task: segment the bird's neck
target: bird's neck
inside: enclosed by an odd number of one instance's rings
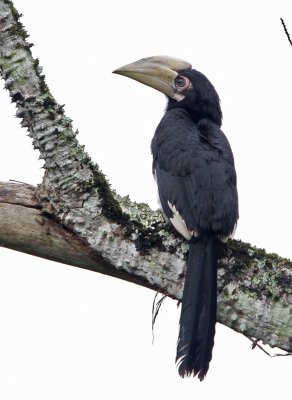
[[[177,108],[182,108],[187,111],[190,117],[196,124],[203,119],[207,119],[213,122],[220,127],[222,124],[222,113],[221,108],[219,103],[217,104],[210,102],[204,102],[190,103],[186,101],[182,100],[183,101],[177,101],[171,98],[168,98],[168,102],[167,104],[166,111]]]

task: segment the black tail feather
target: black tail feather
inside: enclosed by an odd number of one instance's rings
[[[194,376],[198,375],[199,380],[203,380],[208,370],[212,355],[212,350],[214,343],[217,301],[217,256],[216,252],[217,244],[217,237],[205,236],[198,239],[191,239],[190,245],[185,282],[182,300],[179,337],[178,339],[176,360],[178,364],[179,373],[182,377],[187,376]]]

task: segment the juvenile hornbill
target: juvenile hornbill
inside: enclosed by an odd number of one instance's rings
[[[187,62],[167,56],[157,56],[142,59],[117,69],[114,73],[126,76],[156,89],[167,96],[167,105],[165,113],[155,132],[151,145],[153,157],[153,174],[157,183],[161,206],[166,217],[183,237],[189,241],[189,252],[182,301],[180,323],[176,360],[178,364],[179,373],[182,377],[193,375],[203,380],[208,370],[214,343],[217,301],[217,249],[219,241],[225,241],[234,234],[238,217],[238,201],[236,183],[236,175],[232,151],[228,141],[221,129],[222,117],[219,97],[214,87],[204,75],[196,70]]]

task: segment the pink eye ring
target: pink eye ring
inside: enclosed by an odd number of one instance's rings
[[[188,89],[190,86],[190,80],[187,78],[181,75],[178,75],[175,80],[175,85],[177,89]]]

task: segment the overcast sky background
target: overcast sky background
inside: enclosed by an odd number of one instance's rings
[[[231,143],[236,161],[240,201],[240,223],[235,237],[292,259],[291,170],[292,120],[292,51],[280,22],[282,16],[292,34],[292,0],[263,1],[191,0],[106,1],[14,0],[15,7],[24,15],[22,20],[34,44],[33,55],[39,58],[52,93],[79,130],[79,140],[106,174],[117,192],[139,202],[146,202],[155,209],[157,205],[156,187],[151,174],[150,141],[164,110],[165,102],[163,95],[134,81],[110,73],[113,69],[146,56],[165,54],[186,59],[211,80],[220,95],[224,117],[223,129]],[[151,325],[151,308],[155,292],[91,272],[51,262],[0,248],[0,398],[4,400],[69,399],[182,399],[186,398],[228,400],[289,398],[292,388],[292,357],[269,358],[259,350],[250,351],[250,341],[218,324],[212,363],[205,382],[179,378],[174,363],[179,313],[175,302],[169,299],[164,302],[155,327],[155,342],[152,346]],[[15,110],[1,82],[0,95],[1,144],[0,149],[0,181],[12,179],[36,185],[41,181],[43,172],[37,151],[32,150],[31,140],[14,117]]]

